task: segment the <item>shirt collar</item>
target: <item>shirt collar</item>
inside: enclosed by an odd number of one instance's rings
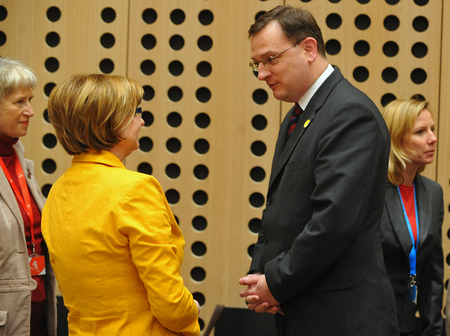
[[[334,69],[329,63],[327,67],[325,70],[321,75],[309,89],[302,97],[299,102],[300,107],[304,110],[305,110],[309,102],[313,96],[320,87],[325,81],[332,73]]]

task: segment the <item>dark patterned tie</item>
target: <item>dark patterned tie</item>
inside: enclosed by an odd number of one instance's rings
[[[295,128],[299,118],[303,112],[298,103],[295,103],[295,106],[290,118],[289,123],[288,132],[288,136],[292,133]]]

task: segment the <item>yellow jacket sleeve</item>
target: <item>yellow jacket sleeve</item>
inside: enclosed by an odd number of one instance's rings
[[[164,194],[157,180],[149,175],[146,184],[135,180],[136,186],[131,185],[116,212],[119,232],[129,244],[133,262],[146,289],[152,312],[157,320],[166,328],[185,335],[198,335],[200,331],[198,321],[198,310],[192,296],[184,284],[180,272],[180,268],[183,261],[184,238],[177,224]]]

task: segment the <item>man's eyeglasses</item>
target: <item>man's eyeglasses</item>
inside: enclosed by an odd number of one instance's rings
[[[137,115],[140,119],[142,116],[142,109],[143,108],[140,107],[136,108],[135,115]]]
[[[251,67],[254,72],[258,72],[258,68],[260,63],[262,63],[265,67],[270,68],[278,63],[279,59],[277,58],[288,50],[294,47],[304,40],[304,39],[298,41],[284,50],[277,54],[273,56],[267,56],[269,57],[263,59],[259,62],[252,60],[249,62],[249,66]]]

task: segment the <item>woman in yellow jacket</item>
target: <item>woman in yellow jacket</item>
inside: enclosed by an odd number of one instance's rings
[[[180,273],[185,242],[158,181],[151,176],[127,170],[122,162],[130,153],[139,147],[138,133],[143,124],[140,105],[144,91],[135,81],[121,77],[96,74],[73,76],[54,88],[49,98],[48,111],[59,141],[68,154],[74,155],[72,165],[51,188],[42,216],[42,230],[48,246],[51,261],[67,308],[69,335],[137,335],[198,335],[200,331],[198,320],[198,304],[184,285]]]

